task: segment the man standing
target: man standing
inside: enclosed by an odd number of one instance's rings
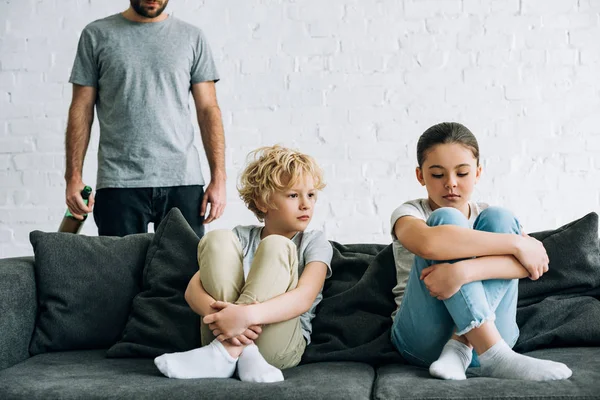
[[[124,12],[90,23],[82,32],[70,80],[73,85],[73,94],[66,135],[66,204],[77,218],[93,209],[99,235],[123,236],[128,234],[146,232],[148,223],[158,224],[171,208],[178,207],[197,234],[202,238],[204,225],[221,216],[226,203],[224,147],[225,143],[220,110],[216,99],[215,82],[219,80],[209,46],[201,29],[163,13],[169,0],[130,0],[130,7]],[[79,194],[85,185],[82,178],[83,163],[89,142],[95,107],[98,116],[100,131],[96,193],[87,207]],[[210,168],[211,180],[205,191],[198,152],[193,143],[194,139],[189,100],[190,90],[193,97],[204,148]]]

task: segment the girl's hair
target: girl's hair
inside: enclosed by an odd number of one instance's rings
[[[259,204],[271,208],[275,207],[270,200],[272,194],[279,191],[284,191],[291,188],[303,177],[307,175],[313,178],[315,190],[320,190],[325,187],[322,171],[312,157],[294,150],[275,145],[270,147],[261,147],[251,152],[248,156],[248,164],[241,175],[239,184],[237,188],[241,198],[249,209],[255,214],[259,221],[263,222],[265,214],[257,208]]]
[[[421,168],[427,156],[428,151],[438,144],[451,144],[455,143],[460,144],[468,148],[472,151],[474,157],[479,165],[479,148],[477,140],[470,130],[460,123],[452,122],[443,122],[427,129],[419,138],[417,146],[417,157],[419,169]]]

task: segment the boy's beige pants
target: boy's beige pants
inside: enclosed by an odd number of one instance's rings
[[[254,257],[246,282],[244,282],[242,247],[232,230],[215,230],[207,233],[200,242],[198,248],[198,259],[201,282],[206,292],[216,300],[239,304],[252,304],[256,302],[263,302],[294,289],[298,281],[298,269],[297,248],[291,240],[279,235],[270,235],[261,241]],[[296,317],[288,321],[262,326],[262,332],[255,342],[263,356],[269,364],[281,369],[290,368],[298,364],[307,344],[301,332],[300,318]],[[208,326],[201,322],[201,341],[203,346],[208,344],[215,338]]]

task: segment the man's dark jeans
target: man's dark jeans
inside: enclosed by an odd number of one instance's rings
[[[163,187],[151,188],[104,188],[97,191],[95,195],[95,203],[93,211],[94,219],[98,228],[98,234],[104,236],[123,236],[136,233],[146,233],[148,229],[148,224],[152,222],[155,229],[170,210],[175,207],[179,209],[192,228],[201,239],[204,234],[203,217],[200,216],[200,209],[204,193],[202,185]]]

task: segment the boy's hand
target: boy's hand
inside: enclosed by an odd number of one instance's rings
[[[423,281],[431,296],[441,300],[448,299],[458,291],[462,285],[466,283],[462,266],[459,261],[455,263],[445,263],[435,264],[422,270],[420,278]]]
[[[203,322],[208,325],[216,338],[221,342],[241,335],[245,333],[247,329],[251,324],[249,313],[247,311],[246,306],[242,306],[221,301],[217,301],[211,305],[212,308],[221,310],[217,312],[203,317]]]
[[[535,280],[539,279],[548,269],[549,259],[546,251],[541,242],[523,232],[519,238],[520,239],[517,246],[517,250],[514,255],[522,265],[529,273],[530,279]]]
[[[253,343],[259,336],[262,332],[262,328],[256,324],[252,326],[248,327],[244,333],[228,340],[230,343],[236,346],[249,345]]]

